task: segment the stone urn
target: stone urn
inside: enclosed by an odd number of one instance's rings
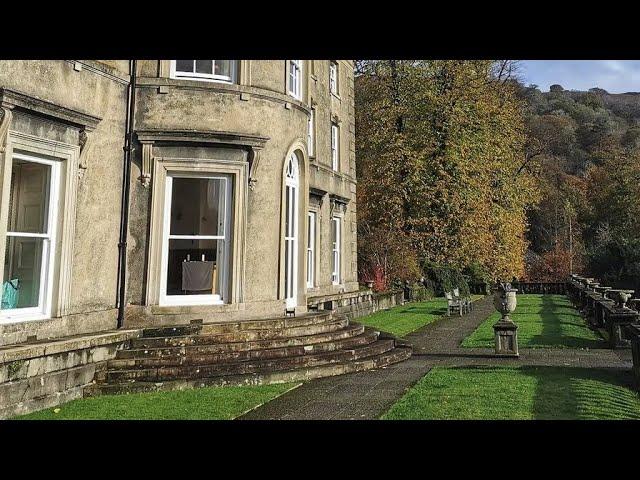
[[[510,283],[500,283],[498,284],[493,296],[493,302],[496,309],[502,316],[493,327],[495,336],[495,355],[501,357],[519,357],[517,337],[517,326],[511,319],[509,315],[515,311],[517,305],[517,301],[516,297],[517,289],[512,288]]]
[[[518,289],[513,289],[510,284],[502,284],[494,291],[493,300],[494,306],[498,312],[500,312],[502,316],[501,321],[511,321],[509,314],[516,310],[517,302],[516,295]]]
[[[367,288],[372,289],[374,285],[374,282],[372,281],[368,281],[366,282]]]
[[[612,300],[616,301],[618,308],[627,308],[626,304],[632,296],[635,290],[616,289],[609,292]]]

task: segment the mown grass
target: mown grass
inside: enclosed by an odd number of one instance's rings
[[[380,311],[362,318],[358,318],[356,321],[371,327],[394,335],[398,337],[403,337],[412,332],[434,321],[447,313],[447,300],[443,297],[438,297],[427,301],[411,303],[401,306],[397,306],[388,310]],[[483,297],[482,295],[473,295],[471,300],[476,300]]]
[[[271,385],[231,387],[207,387],[181,391],[158,392],[94,397],[72,401],[63,405],[14,418],[21,420],[231,420],[260,405],[266,403],[293,388],[297,384],[289,383]]]
[[[580,315],[572,306],[569,300],[564,295],[545,295],[523,294],[517,296],[517,307],[511,318],[518,326],[518,342],[520,348],[604,348],[604,341],[594,332],[589,329]],[[500,314],[496,312],[486,320],[469,336],[462,343],[462,347],[494,347],[494,338],[493,325],[500,319]]]
[[[609,370],[557,367],[435,367],[399,400],[382,418],[396,420],[523,420],[538,419],[543,420],[640,419],[640,397],[629,386],[631,381],[629,373]]]

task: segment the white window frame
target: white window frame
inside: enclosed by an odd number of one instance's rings
[[[189,79],[201,81],[205,81],[222,83],[235,84],[237,79],[237,72],[238,62],[235,60],[227,60],[231,62],[231,69],[230,67],[231,74],[230,76],[216,75],[215,73],[207,74],[199,73],[195,72],[195,64],[196,60],[193,60],[194,64],[194,72],[182,72],[177,70],[177,60],[171,60],[170,77],[176,79]],[[216,60],[211,60],[212,64],[212,72],[215,72],[215,64]]]
[[[308,121],[308,128],[307,145],[308,153],[309,157],[315,157],[315,151],[316,135],[315,128],[316,120],[315,122],[316,110],[312,105],[310,115]]]
[[[4,310],[0,310],[0,323],[9,323],[17,321],[36,320],[51,318],[52,310],[54,271],[55,267],[58,223],[58,210],[61,184],[60,161],[52,160],[30,154],[14,152],[8,160],[12,163],[14,158],[34,163],[47,165],[51,167],[49,183],[49,194],[47,226],[47,233],[43,234],[6,231],[6,242],[10,237],[17,238],[43,238],[42,262],[40,276],[39,304],[35,307],[20,308]],[[3,278],[2,282],[9,280]]]
[[[336,123],[332,122],[331,127],[331,149],[332,169],[335,171],[339,171],[340,161],[340,154],[339,127]]]
[[[299,100],[303,99],[302,98],[302,60],[287,60],[287,90],[288,94]]]
[[[163,233],[161,257],[159,306],[168,306],[209,305],[220,305],[228,303],[229,291],[229,274],[231,270],[230,261],[231,226],[232,206],[232,181],[230,177],[219,174],[206,173],[201,175],[196,174],[172,173],[166,175],[163,222]],[[190,178],[224,180],[225,189],[224,200],[225,204],[224,211],[224,226],[222,235],[171,235],[170,229],[172,198],[172,188],[173,178]],[[203,240],[214,240],[223,241],[223,262],[217,261],[218,277],[222,278],[221,295],[213,294],[179,295],[168,295],[166,291],[167,285],[168,254],[169,240],[176,239],[190,240],[194,239]]]
[[[299,173],[299,158],[294,151],[287,161],[287,167],[291,164],[291,175],[285,174],[285,207],[285,214],[289,219],[285,218],[284,235],[285,249],[289,249],[289,256],[284,257],[290,261],[285,261],[285,299],[287,308],[293,308],[297,306],[298,276],[298,248],[299,230],[298,226],[300,174]],[[287,222],[290,227],[290,231],[287,231]]]
[[[315,251],[316,221],[317,215],[315,211],[308,211],[308,233],[306,254],[307,272],[307,288],[311,289],[315,287]]]
[[[341,252],[342,230],[342,217],[338,216],[334,216],[331,218],[332,224],[332,228],[335,224],[336,239],[331,238],[332,246],[332,285],[340,285],[342,280],[341,275]]]
[[[338,76],[338,63],[334,61],[330,61],[329,70],[329,81],[330,93],[334,94],[334,95],[338,96],[339,83]]]

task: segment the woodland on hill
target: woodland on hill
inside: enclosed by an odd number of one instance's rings
[[[394,282],[424,278],[427,286],[437,291],[472,282],[519,279],[562,282],[571,271],[589,273],[614,284],[635,286],[640,278],[640,244],[637,209],[640,188],[640,124],[640,95],[634,93],[613,95],[596,88],[586,92],[567,91],[557,84],[544,94],[535,86],[523,86],[516,78],[516,63],[509,61],[383,60],[358,62],[355,82],[359,265],[360,279],[373,282],[377,290],[387,289]]]

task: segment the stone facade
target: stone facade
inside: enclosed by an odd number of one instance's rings
[[[291,60],[235,60],[231,82],[176,77],[176,63],[169,60],[138,60],[127,260],[127,289],[126,328],[189,322],[195,318],[209,322],[282,316],[287,302],[285,239],[285,170],[292,154],[298,162],[296,265],[293,296],[297,313],[307,310],[307,297],[357,292],[353,63],[349,61],[298,61],[299,92],[290,95]],[[116,328],[118,250],[123,168],[123,150],[130,74],[128,61],[0,61],[0,104],[3,116],[0,126],[1,166],[0,224],[8,225],[12,184],[9,165],[15,152],[31,152],[60,167],[58,214],[55,221],[54,251],[47,285],[51,285],[48,316],[0,319],[0,346],[28,341],[98,332]],[[216,304],[164,305],[160,293],[166,261],[166,178],[219,175],[229,179],[229,215],[224,293]],[[307,243],[309,211],[315,212],[313,286],[307,288]],[[340,225],[339,280],[333,278],[332,220],[335,216]],[[339,163],[334,169],[332,153],[332,124],[337,128]],[[313,110],[315,130],[311,153],[308,146],[309,119]],[[5,227],[0,230],[0,251],[5,251],[8,235]],[[332,93],[329,83],[332,73],[338,84]]]

